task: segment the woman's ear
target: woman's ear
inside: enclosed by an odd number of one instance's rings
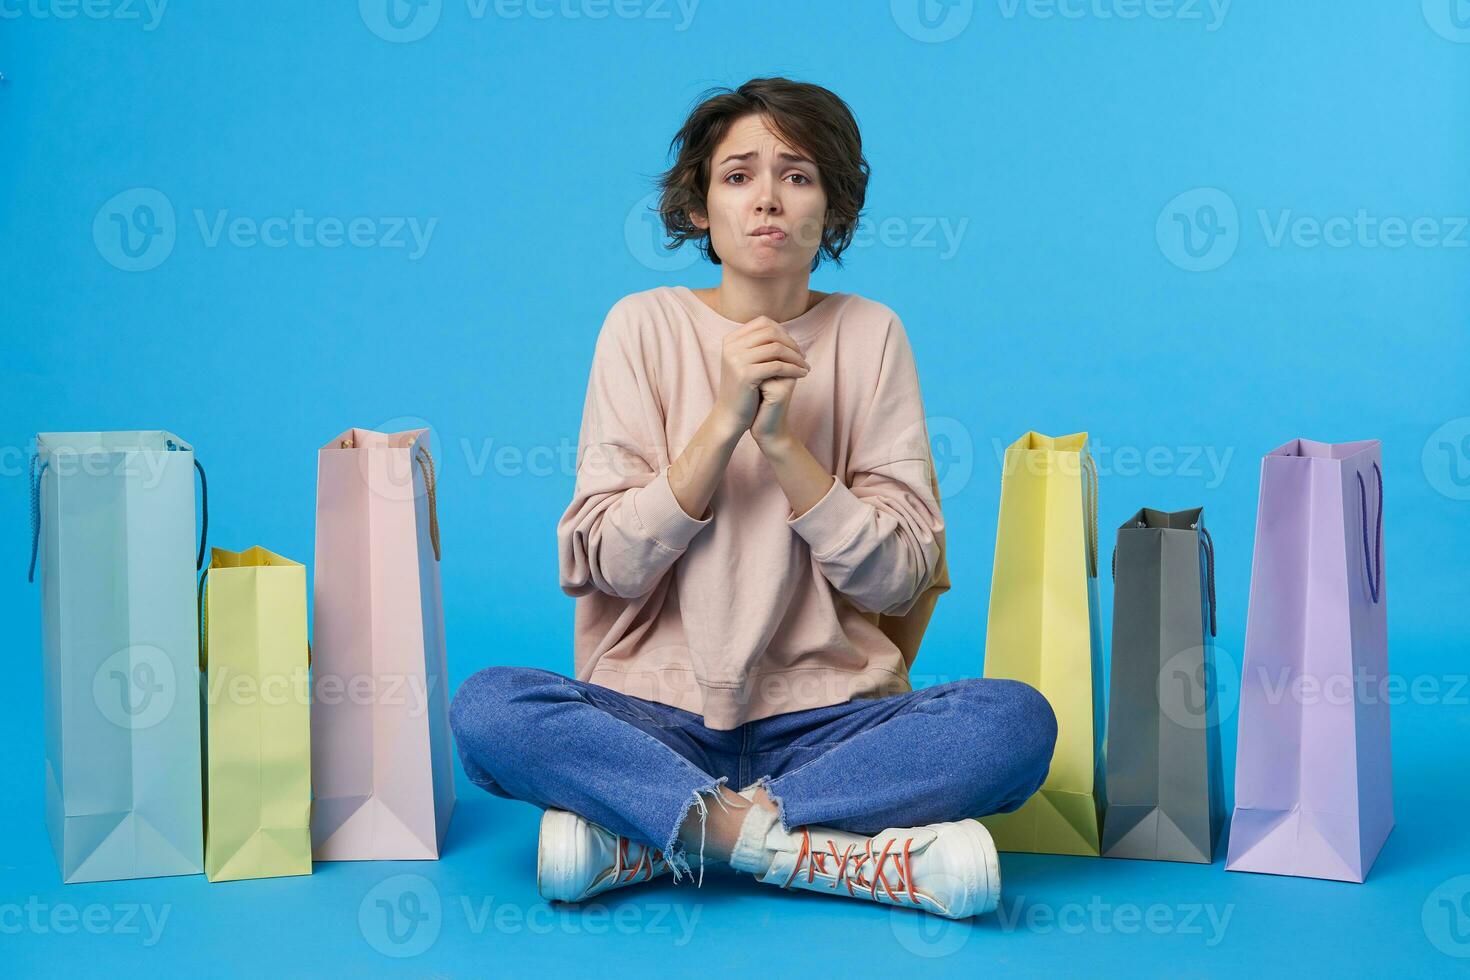
[[[708,231],[710,226],[709,220],[705,212],[695,208],[689,208],[688,213],[689,219],[694,226],[702,230]]]

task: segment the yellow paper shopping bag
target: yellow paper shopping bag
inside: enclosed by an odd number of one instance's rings
[[[258,547],[239,553],[213,548],[211,563],[200,582],[201,665],[204,675],[206,781],[205,794],[205,872],[210,881],[306,874],[312,872],[309,688],[305,566]]]
[[[1103,791],[1101,747],[1103,715],[1101,692],[1101,639],[1098,621],[1097,572],[1097,477],[1084,432],[1055,438],[1029,431],[1006,450],[985,652],[984,676],[1020,680],[1038,689],[1052,705],[1058,721],[1058,736],[1049,774],[1040,790],[1017,811],[983,817],[1000,850],[1097,856]]]

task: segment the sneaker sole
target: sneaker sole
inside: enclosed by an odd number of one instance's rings
[[[981,856],[986,878],[984,884],[987,886],[985,896],[968,915],[981,915],[994,911],[998,904],[1001,891],[1001,878],[998,853],[991,834],[985,826],[976,819],[961,821],[957,825],[963,827],[967,836]]]
[[[578,838],[579,824],[582,818],[568,811],[549,808],[544,811],[539,830],[537,866],[537,890],[546,901],[574,901],[578,896],[571,895],[568,883],[577,880],[583,856],[575,845]]]

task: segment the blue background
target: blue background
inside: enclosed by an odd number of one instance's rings
[[[1470,232],[1470,5],[1454,0],[1236,0],[1222,17],[1202,1],[932,4],[927,28],[910,0],[856,4],[698,3],[689,22],[672,3],[484,8],[475,0],[432,2],[399,31],[382,3],[170,3],[157,21],[140,3],[79,9],[62,0],[4,0],[0,22],[0,297],[3,488],[13,532],[0,537],[11,667],[1,688],[0,943],[9,970],[213,971],[479,973],[491,968],[958,973],[984,970],[1276,975],[1311,970],[1453,971],[1470,951],[1470,899],[1454,917],[1438,900],[1470,895],[1470,732],[1464,632],[1469,534]],[[554,526],[567,503],[592,343],[606,311],[622,294],[664,283],[715,284],[717,270],[659,250],[643,208],[673,133],[701,89],[767,73],[822,83],[846,98],[859,118],[873,172],[866,230],[842,269],[822,268],[813,288],[859,292],[895,308],[913,339],[942,469],[953,590],[941,600],[915,672],[934,680],[980,674],[1002,447],[1024,431],[1091,432],[1100,456],[1104,537],[1138,507],[1204,507],[1217,543],[1222,657],[1240,658],[1261,455],[1291,438],[1384,440],[1391,659],[1396,673],[1435,680],[1443,696],[1393,709],[1397,826],[1364,886],[1166,864],[1005,855],[1008,916],[957,924],[717,878],[699,892],[665,882],[610,895],[600,914],[548,913],[534,894],[535,810],[465,785],[444,859],[432,864],[319,864],[314,877],[208,885],[202,877],[60,886],[43,825],[38,595],[26,585],[26,451],[37,430],[168,428],[193,441],[211,476],[211,542],[311,559],[316,448],[346,427],[432,426],[439,459],[450,680],[501,662],[570,670],[572,600],[558,591]],[[427,248],[232,241],[208,237],[218,219],[288,217],[312,218],[435,221]],[[119,928],[99,935],[18,924],[26,904],[43,908],[144,905],[170,915],[157,942]],[[1443,243],[1391,247],[1370,231],[1316,246],[1299,220],[1355,216],[1431,220]],[[441,910],[409,946],[395,946],[372,921],[374,890],[414,890]],[[175,220],[130,259],[114,224],[162,197]],[[1158,904],[1176,925],[1155,935],[1143,917]],[[1234,715],[1223,725],[1226,765],[1234,762]]]

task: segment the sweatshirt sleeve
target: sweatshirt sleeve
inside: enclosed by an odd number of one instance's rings
[[[933,463],[914,358],[901,323],[894,316],[884,341],[877,386],[856,430],[850,460],[850,486],[837,473],[827,493],[799,517],[788,516],[788,525],[807,542],[814,558],[831,585],[861,610],[892,616],[904,616],[935,581],[941,567],[944,523],[933,475]]]
[[[625,304],[620,302],[609,312],[596,343],[583,412],[573,497],[557,526],[560,586],[567,595],[580,596],[597,590],[623,599],[649,594],[698,533],[714,519],[711,512],[699,520],[686,513],[672,492],[662,416],[651,367],[646,361]]]

